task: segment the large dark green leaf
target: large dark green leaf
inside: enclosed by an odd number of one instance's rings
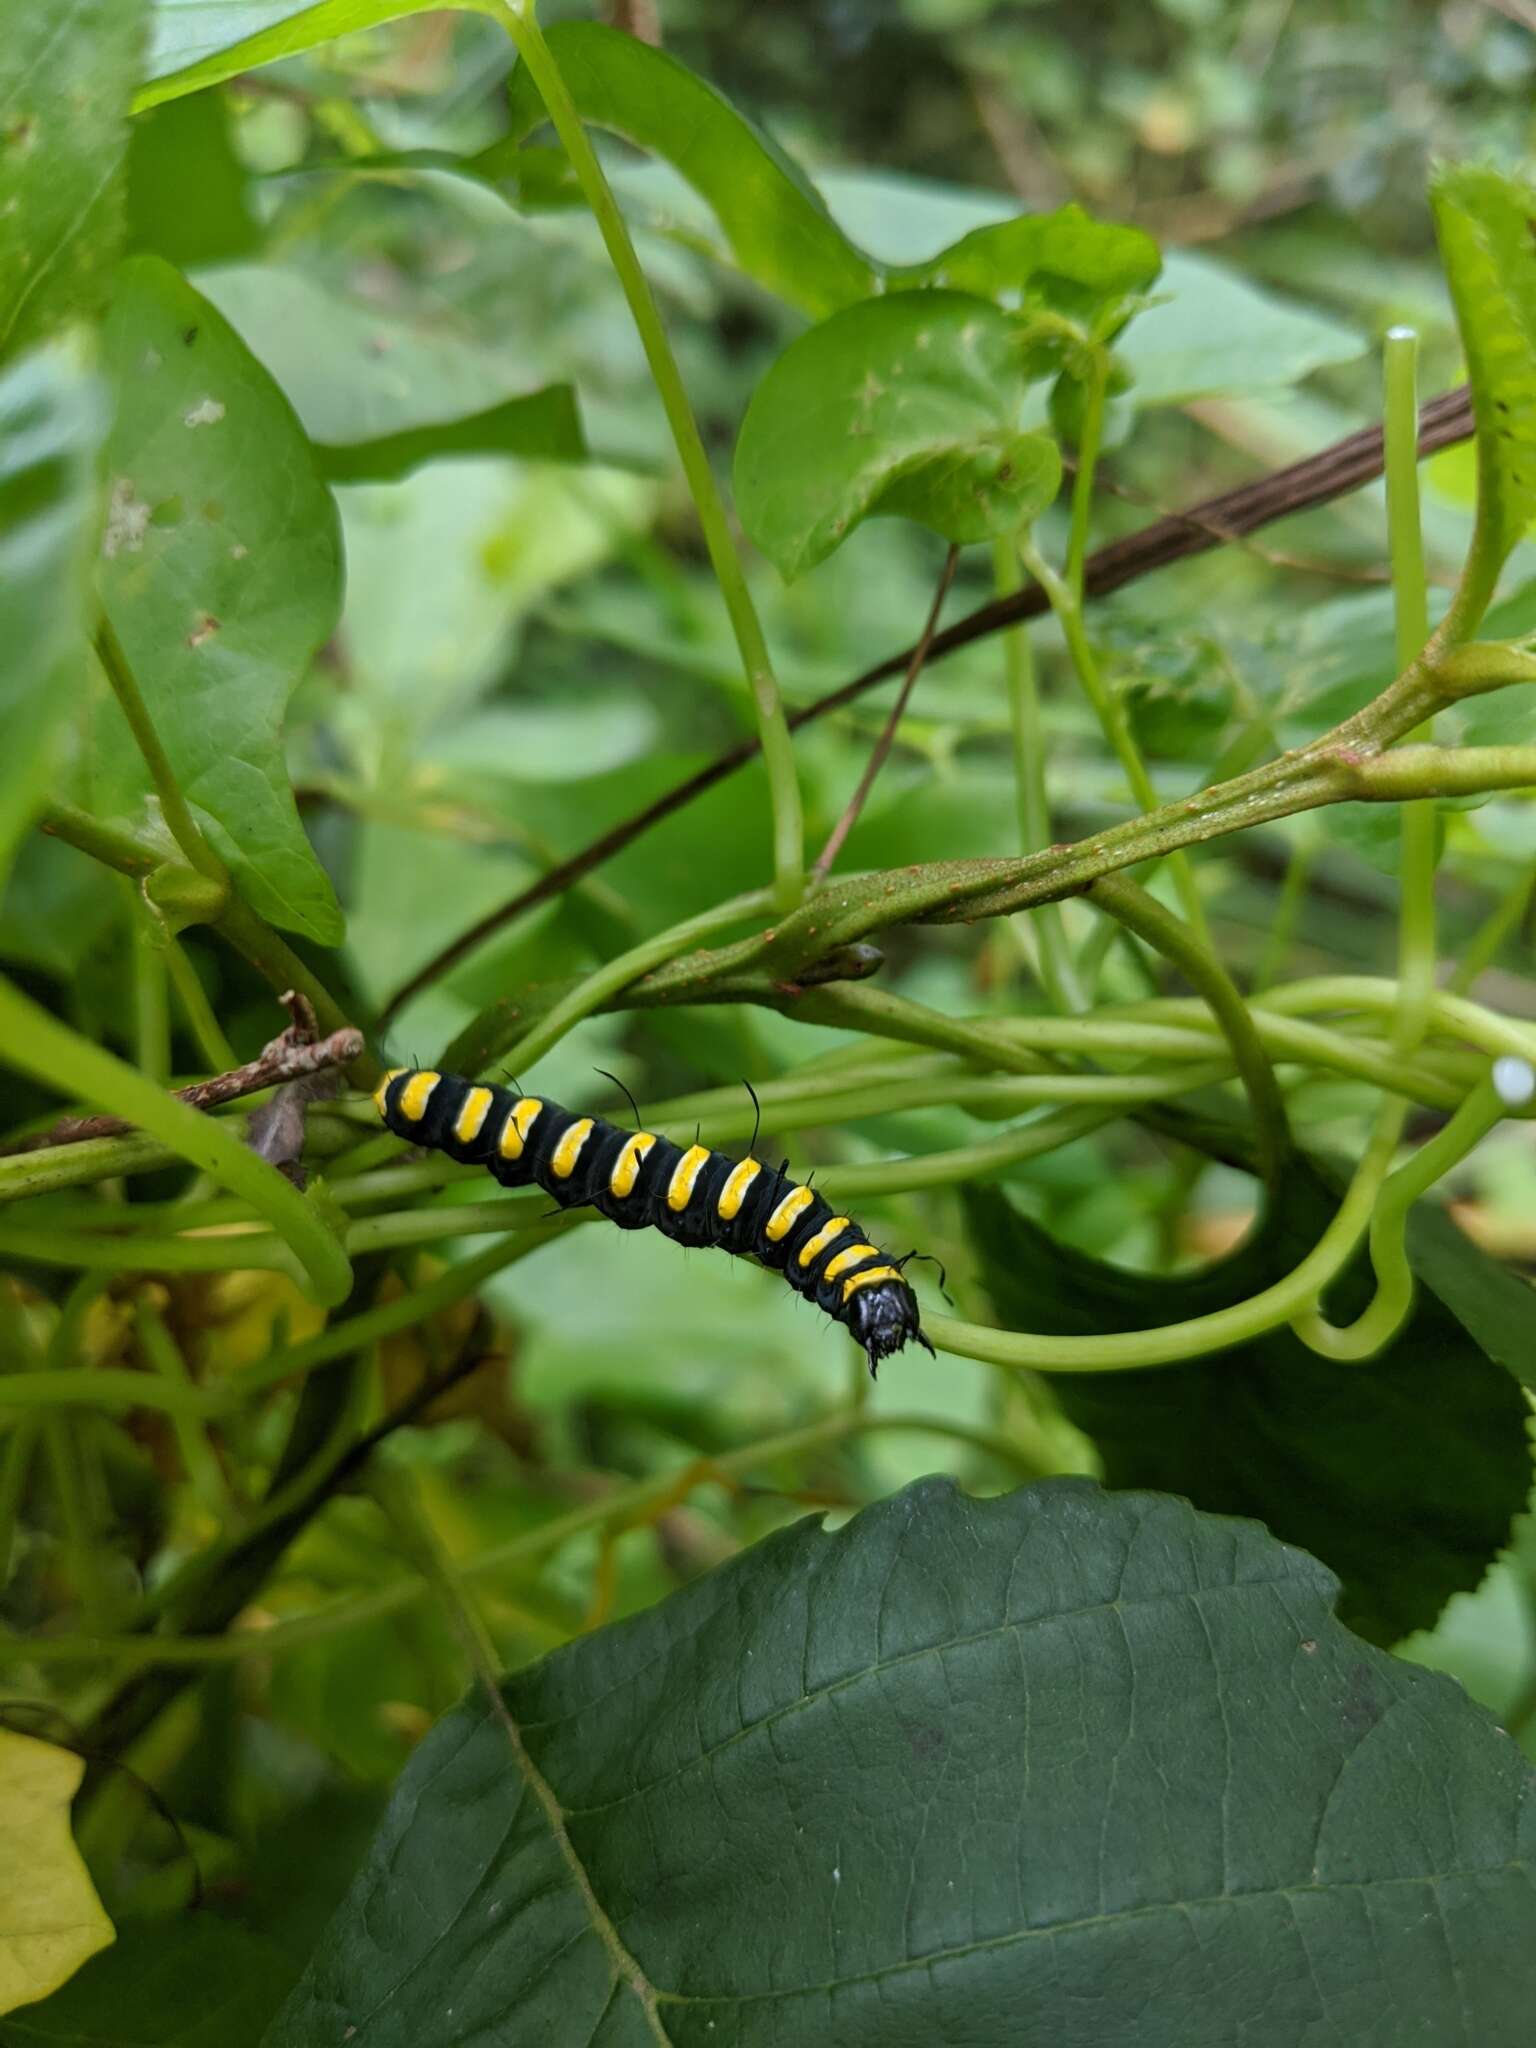
[[[1488,167],[1461,166],[1444,169],[1434,183],[1432,198],[1442,255],[1456,310],[1473,393],[1478,456],[1478,540],[1470,570],[1485,602],[1498,571],[1536,513],[1536,186]]]
[[[583,120],[618,133],[669,161],[714,211],[735,260],[751,275],[805,311],[819,315],[849,304],[877,289],[876,270],[839,230],[814,188],[792,160],[713,88],[668,54],[616,29],[594,23],[568,22],[551,25],[547,40]],[[508,139],[482,167],[492,175],[505,165],[509,146],[522,142],[548,118],[525,66],[519,66],[510,84],[511,127]]]
[[[202,1910],[160,1926],[124,1928],[113,1946],[97,1957],[51,1997],[0,2020],[0,2048],[254,2048],[293,1974],[288,1958],[270,1943]]]
[[[1015,530],[1050,503],[1060,482],[1059,456],[1049,437],[1017,429],[1027,385],[1020,322],[971,294],[933,290],[869,300],[840,312],[794,342],[763,378],[743,423],[735,458],[735,491],[741,520],[754,541],[789,578],[823,561],[864,518],[888,514],[915,518],[955,542],[974,542]]]
[[[365,1869],[268,2039],[267,2048],[384,2048],[494,2040],[508,2048],[684,2044],[1093,2048],[1296,2048],[1301,2041],[1475,2041],[1479,2048],[1523,2048],[1536,1981],[1528,1908],[1536,1849],[1536,1783],[1518,1751],[1456,1687],[1365,1646],[1334,1619],[1330,1574],[1251,1524],[1206,1517],[1177,1501],[1055,1480],[983,1503],[926,1480],[827,1534],[812,1520],[784,1531],[647,1613],[573,1644],[504,1683],[504,1713],[475,1696],[442,1724],[408,1767]]]
[[[1156,1487],[1185,1495],[1203,1509],[1254,1516],[1323,1559],[1343,1580],[1341,1614],[1359,1632],[1385,1642],[1431,1624],[1450,1595],[1476,1585],[1505,1541],[1530,1485],[1524,1402],[1481,1318],[1496,1318],[1507,1333],[1522,1323],[1528,1360],[1536,1299],[1438,1215],[1416,1213],[1408,1244],[1420,1283],[1413,1315],[1398,1339],[1368,1364],[1341,1364],[1318,1357],[1287,1329],[1189,1365],[1142,1372],[1051,1375],[1050,1384],[1068,1415],[1098,1446],[1111,1485]],[[1187,1277],[1155,1278],[1111,1266],[1056,1242],[991,1190],[972,1190],[966,1202],[987,1285],[1003,1321],[1018,1328],[1077,1335],[1145,1328],[1203,1314],[1244,1298],[1291,1270],[1320,1237],[1338,1199],[1314,1169],[1298,1161],[1265,1231],[1235,1257]],[[1347,1321],[1364,1306],[1372,1287],[1368,1268],[1358,1261],[1328,1298],[1335,1316]],[[1524,1296],[1521,1318],[1509,1295]]]
[[[55,737],[83,683],[86,571],[97,506],[95,460],[106,421],[106,401],[77,344],[61,341],[35,351],[0,374],[0,729],[0,878],[44,788]]]
[[[105,302],[122,232],[122,166],[126,145],[126,114],[138,67],[145,11],[144,0],[7,0],[0,42],[0,354],[26,346],[75,317],[95,315]]]
[[[288,699],[337,621],[341,596],[341,561],[335,509],[310,447],[285,398],[214,308],[157,257],[139,256],[124,263],[105,336],[119,404],[107,451],[110,497],[103,547],[102,593],[183,789],[234,870],[242,894],[269,920],[331,944],[343,929],[334,894],[300,826],[282,754],[282,719]]]

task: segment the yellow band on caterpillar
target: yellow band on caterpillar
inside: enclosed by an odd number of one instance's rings
[[[417,1122],[424,1116],[431,1096],[442,1077],[436,1071],[425,1070],[414,1073],[401,1092],[396,1107],[398,1114],[408,1121]]]
[[[385,1073],[374,1093],[372,1099],[376,1108],[381,1116],[385,1116],[387,1092],[392,1083],[408,1070],[403,1068],[390,1070]]]
[[[579,1119],[569,1127],[559,1140],[551,1156],[550,1169],[559,1178],[568,1178],[574,1169],[584,1146],[593,1128],[593,1119]]]
[[[782,1240],[789,1232],[798,1218],[816,1199],[809,1188],[801,1186],[793,1189],[778,1203],[767,1223],[764,1234],[774,1242]]]
[[[861,1242],[844,1249],[829,1261],[821,1277],[825,1281],[834,1280],[864,1259],[880,1256],[879,1247]]]
[[[630,1195],[636,1187],[642,1162],[657,1142],[653,1134],[641,1132],[627,1138],[615,1162],[610,1181],[610,1191],[614,1196],[622,1198]]]
[[[707,1149],[695,1144],[685,1152],[675,1168],[668,1186],[666,1200],[670,1209],[679,1213],[687,1207],[699,1174],[708,1163],[712,1154]]]
[[[529,1133],[543,1106],[542,1101],[536,1098],[520,1098],[506,1117],[499,1139],[498,1148],[501,1158],[515,1161],[522,1156]]]
[[[835,1216],[823,1225],[801,1249],[798,1255],[798,1264],[803,1268],[809,1267],[820,1254],[828,1248],[848,1225],[851,1219],[843,1216]]]
[[[864,1270],[851,1276],[843,1286],[842,1299],[845,1304],[856,1290],[874,1282],[893,1280],[902,1281],[904,1277],[896,1267],[886,1265]]]
[[[478,1085],[468,1091],[454,1124],[454,1136],[459,1143],[468,1144],[478,1136],[494,1099],[492,1089]]]
[[[719,1216],[724,1220],[733,1220],[739,1213],[748,1192],[761,1170],[758,1162],[749,1158],[740,1162],[733,1168],[722,1189],[717,1206]]]

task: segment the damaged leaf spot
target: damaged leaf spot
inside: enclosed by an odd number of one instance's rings
[[[222,403],[211,397],[205,397],[184,415],[184,423],[189,429],[217,423],[225,417],[226,409]]]
[[[132,478],[118,477],[112,482],[101,546],[103,555],[109,559],[125,552],[131,553],[141,550],[153,510],[148,502],[139,497]]]
[[[215,635],[220,629],[220,620],[209,612],[199,614],[193,629],[188,635],[186,643],[189,648],[195,650],[199,648]]]

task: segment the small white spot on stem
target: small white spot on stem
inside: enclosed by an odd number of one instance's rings
[[[1536,1071],[1529,1062],[1515,1055],[1503,1055],[1494,1062],[1491,1077],[1495,1091],[1506,1107],[1513,1109],[1525,1108],[1536,1095]]]

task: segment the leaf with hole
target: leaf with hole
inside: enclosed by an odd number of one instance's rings
[[[1480,2048],[1524,2048],[1536,1975],[1527,1922],[1536,1855],[1536,1779],[1516,1748],[1456,1686],[1364,1645],[1334,1618],[1332,1576],[1253,1524],[1201,1515],[1182,1501],[1056,1479],[984,1502],[928,1480],[862,1512],[835,1534],[801,1520],[648,1611],[569,1645],[450,1714],[408,1765],[364,1870],[267,2039],[266,2048],[406,2048],[444,2037],[566,2048],[666,2040],[687,2048],[815,2042],[841,2048],[942,2041],[958,2047],[1295,2048],[1302,2040],[1475,2040]]]
[[[1433,1622],[1450,1595],[1476,1586],[1506,1540],[1531,1483],[1524,1401],[1485,1320],[1529,1333],[1533,1304],[1527,1285],[1504,1271],[1432,1209],[1422,1204],[1413,1216],[1408,1249],[1420,1283],[1412,1317],[1398,1338],[1374,1360],[1345,1367],[1317,1356],[1284,1327],[1200,1362],[1158,1370],[1050,1375],[1050,1388],[1071,1420],[1094,1441],[1111,1484],[1165,1488],[1215,1512],[1251,1514],[1321,1558],[1343,1580],[1341,1615],[1364,1635],[1386,1643]],[[1056,1241],[992,1190],[969,1190],[965,1204],[984,1279],[1003,1323],[1016,1328],[1076,1336],[1155,1327],[1236,1303],[1282,1277],[1317,1243],[1339,1198],[1317,1169],[1298,1158],[1263,1231],[1230,1258],[1189,1276],[1153,1277],[1108,1264]],[[1361,1259],[1327,1298],[1336,1321],[1352,1320],[1373,1291],[1369,1265]]]
[[[268,920],[333,945],[343,931],[334,893],[302,830],[288,780],[281,739],[284,706],[336,624],[341,600],[341,556],[335,509],[308,442],[283,395],[214,308],[159,258],[140,255],[123,264],[104,339],[119,404],[107,448],[109,499],[101,568],[102,597],[185,795],[233,872],[242,895]],[[126,759],[129,741],[107,725],[106,746]]]
[[[0,877],[43,794],[59,733],[84,689],[88,556],[97,518],[96,457],[108,419],[105,395],[87,363],[82,334],[32,352],[0,373],[0,673],[0,718],[6,741],[0,753]]]
[[[1054,444],[1045,434],[1020,432],[1018,422],[1028,384],[1022,361],[1027,329],[1019,319],[970,294],[922,290],[866,301],[836,314],[792,343],[759,384],[743,423],[735,457],[735,493],[743,526],[788,579],[829,556],[861,521],[872,516],[909,516],[957,543],[981,541],[1019,529],[1052,502],[1060,481],[1060,461]]]
[[[64,323],[101,312],[123,231],[123,162],[127,144],[127,110],[137,70],[146,10],[144,0],[8,0],[0,43],[0,355],[12,353],[53,333]]]
[[[1473,395],[1478,461],[1478,527],[1462,584],[1479,609],[1486,603],[1501,567],[1536,513],[1536,186],[1484,165],[1443,168],[1432,184],[1432,203],[1442,256],[1455,307]]]

